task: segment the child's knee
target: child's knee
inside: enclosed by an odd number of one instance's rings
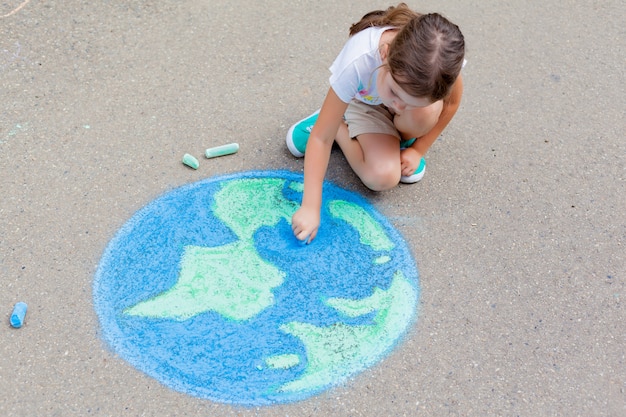
[[[427,116],[426,116],[432,123],[436,124],[438,121],[443,109],[443,100],[440,100],[436,102],[425,108],[427,111]]]
[[[401,172],[400,168],[397,164],[390,162],[382,162],[374,163],[374,166],[370,167],[365,174],[360,177],[365,186],[374,191],[383,191],[391,189],[398,185],[401,177]]]
[[[429,132],[438,122],[443,109],[443,101],[441,100],[426,107],[416,108],[412,109],[409,113],[405,113],[401,116],[407,116],[394,119],[394,122],[399,131],[407,138],[420,137]]]
[[[415,124],[416,129],[425,131],[422,135],[426,133],[432,129],[437,123],[443,109],[443,101],[441,100],[419,110],[422,110],[416,113]]]

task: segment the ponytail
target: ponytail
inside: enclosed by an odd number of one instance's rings
[[[370,27],[382,27],[389,26],[400,29],[413,19],[420,16],[420,14],[412,10],[404,3],[401,3],[397,6],[392,6],[385,10],[378,10],[370,12],[363,16],[359,22],[353,24],[350,28],[349,35],[352,36],[361,31]]]

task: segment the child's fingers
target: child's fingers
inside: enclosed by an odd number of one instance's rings
[[[309,244],[315,237],[317,233],[317,229],[316,229],[311,232],[304,230],[297,234],[295,234],[296,239],[302,244]]]
[[[303,230],[296,234],[295,235],[295,236],[298,240],[303,241],[308,241],[311,235],[311,233],[306,231],[307,230]]]
[[[308,243],[316,236],[319,225],[319,219],[317,219],[301,209],[294,214],[292,218],[292,230],[295,237],[299,240]]]

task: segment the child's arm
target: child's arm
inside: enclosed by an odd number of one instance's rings
[[[320,215],[322,200],[322,187],[330,156],[331,149],[347,106],[336,94],[332,88],[330,88],[320,111],[317,121],[312,130],[306,147],[304,163],[304,190],[302,204],[292,218],[292,229],[297,239],[302,240],[308,239],[308,243],[315,238],[320,222]]]
[[[406,169],[407,173],[403,171],[402,175],[412,175],[419,164],[419,159],[425,155],[428,150],[450,122],[459,108],[463,92],[463,84],[462,75],[459,74],[448,97],[444,99],[442,111],[438,121],[432,129],[426,134],[420,137],[408,148],[402,152],[402,159],[409,158],[414,162],[411,164],[406,164],[413,166]]]

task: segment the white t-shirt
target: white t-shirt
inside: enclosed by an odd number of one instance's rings
[[[331,66],[330,84],[334,91],[343,102],[348,103],[354,98],[368,104],[374,105],[383,104],[378,94],[376,83],[379,68],[383,63],[380,53],[379,46],[381,34],[392,27],[372,27],[363,30],[349,38],[342,50]]]

